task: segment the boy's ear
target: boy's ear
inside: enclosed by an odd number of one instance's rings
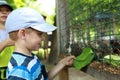
[[[25,39],[25,29],[20,29],[18,32],[18,37],[21,39]]]

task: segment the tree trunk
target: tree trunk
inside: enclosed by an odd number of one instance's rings
[[[51,43],[51,47],[50,54],[48,60],[49,63],[55,64],[58,56],[57,44],[58,46],[57,41],[57,30],[55,31],[54,30],[52,36],[51,40],[52,38]]]

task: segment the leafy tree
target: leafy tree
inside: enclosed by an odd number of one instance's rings
[[[92,32],[92,35],[89,36],[91,36],[94,35],[95,38],[95,35],[98,36],[99,36],[98,32],[97,32],[94,30],[100,31],[101,28],[101,31],[105,31],[102,29],[105,29],[109,32],[105,32],[107,36],[109,33],[110,35],[110,31],[113,31],[113,33],[120,33],[120,31],[117,31],[120,29],[118,24],[119,24],[120,12],[120,0],[79,0],[73,1],[75,0],[71,0],[67,1],[69,2],[69,15],[70,25],[72,29],[74,31],[73,29],[77,29],[76,30],[75,33],[78,34],[78,32],[76,32],[78,30],[81,35],[83,32],[85,37],[85,34],[87,38],[87,31],[90,35]],[[116,24],[115,29],[116,30],[110,30],[109,31],[110,27],[107,26],[111,26],[111,28],[112,29],[113,29],[112,27],[115,27],[111,25],[113,25],[113,21]],[[80,32],[81,30],[81,34]]]

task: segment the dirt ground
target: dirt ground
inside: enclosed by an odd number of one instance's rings
[[[120,75],[120,69],[112,66],[108,64],[102,63],[95,61],[90,64],[90,66],[94,68],[95,68],[100,71],[104,71],[108,72],[112,74],[115,74]]]

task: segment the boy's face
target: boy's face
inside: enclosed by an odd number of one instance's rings
[[[7,6],[0,6],[0,22],[5,22],[7,17],[11,11]]]
[[[32,30],[30,33],[26,34],[26,46],[29,50],[33,51],[34,50],[38,50],[40,48],[40,44],[43,38],[43,33],[33,29]]]

